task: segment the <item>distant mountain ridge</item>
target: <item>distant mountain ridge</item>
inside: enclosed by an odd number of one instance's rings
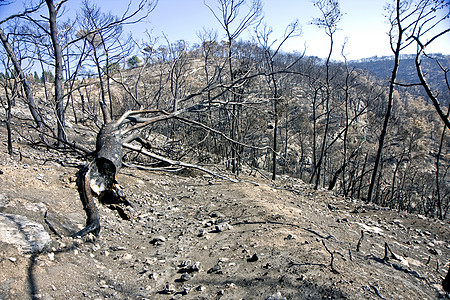
[[[442,99],[440,104],[448,104],[450,100],[443,70],[442,70],[437,62],[438,60],[443,68],[450,69],[450,55],[446,55],[438,53],[428,55],[428,57],[423,56],[422,63],[423,69],[425,76],[432,88],[438,92]],[[381,80],[389,80],[391,76],[393,65],[394,56],[376,56],[372,57],[349,61],[349,66],[359,69],[365,70],[376,77]],[[400,56],[400,64],[397,77],[397,82],[406,84],[419,83],[415,65],[415,54],[404,54]],[[425,95],[422,87],[417,87],[413,89],[421,95]]]

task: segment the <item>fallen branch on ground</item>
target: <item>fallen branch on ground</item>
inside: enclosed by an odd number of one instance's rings
[[[333,263],[334,261],[334,256],[335,252],[331,252],[326,245],[325,241],[323,240],[322,239],[322,243],[326,250],[331,256],[331,259],[329,267],[331,268],[332,272],[336,274],[340,274],[340,272],[336,270]]]

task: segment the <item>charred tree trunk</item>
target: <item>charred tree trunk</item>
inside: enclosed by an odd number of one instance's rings
[[[31,88],[26,79],[19,61],[17,58],[13,49],[2,29],[0,27],[0,39],[10,59],[14,66],[15,71],[16,71],[23,86],[27,100],[27,104],[34,121],[39,129],[42,129],[43,125],[43,120],[38,112],[37,107],[34,100]]]
[[[446,292],[450,293],[450,266],[447,274],[445,278],[442,283],[443,288]]]
[[[444,142],[446,128],[448,127],[444,126],[441,136],[437,155],[436,156],[436,165],[435,180],[436,186],[437,202],[438,216],[441,220],[445,219],[443,218],[442,201],[441,195],[440,180],[440,157],[441,155]]]
[[[103,127],[97,136],[96,155],[95,159],[86,165],[79,173],[78,189],[83,206],[87,216],[86,227],[72,236],[77,237],[81,237],[87,234],[91,233],[98,237],[100,230],[100,219],[96,204],[94,200],[94,196],[98,197],[101,201],[101,197],[114,197],[118,198],[122,197],[115,186],[117,173],[121,169],[123,152],[122,137],[116,122],[108,122]]]
[[[396,13],[396,22],[392,23],[397,25],[396,31],[398,31],[397,35],[397,40],[395,45],[391,41],[391,48],[394,53],[394,64],[389,83],[389,90],[387,107],[386,112],[384,118],[383,126],[379,137],[378,148],[370,182],[367,197],[367,201],[370,202],[373,200],[373,195],[377,176],[379,171],[379,167],[381,160],[385,138],[386,136],[388,127],[393,105],[394,91],[395,83],[397,76],[400,60],[400,52],[402,48],[402,41],[404,30],[401,24],[401,19],[400,0],[397,0]],[[391,40],[394,38],[391,36]]]
[[[49,22],[50,36],[52,41],[54,57],[55,69],[55,82],[54,87],[56,110],[57,123],[57,127],[58,147],[63,147],[67,139],[65,128],[65,110],[64,105],[63,66],[62,51],[61,46],[58,39],[58,33],[56,20],[59,8],[59,3],[57,9],[53,1],[54,0],[46,0],[49,12]]]
[[[6,115],[6,119],[7,139],[7,150],[9,155],[13,155],[12,138],[11,119],[12,102],[7,92],[6,93],[6,107],[4,107]],[[1,97],[0,98],[0,102],[3,106],[3,101]]]
[[[348,159],[344,159],[344,161],[340,168],[336,171],[332,179],[329,184],[328,190],[333,190],[333,189],[335,186],[338,178],[340,174],[345,172],[346,167],[349,161],[354,158],[359,151],[359,149],[357,149],[353,151]],[[345,182],[343,182],[343,190],[345,193]]]
[[[6,94],[7,99],[6,116],[7,137],[7,144],[8,154],[12,156],[13,154],[12,137],[11,120],[12,102],[9,96],[7,95]]]

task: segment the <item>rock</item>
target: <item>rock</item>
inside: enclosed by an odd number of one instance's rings
[[[133,257],[133,255],[128,253],[125,253],[122,257],[123,260],[131,260]]]
[[[249,262],[255,262],[259,260],[259,258],[257,254],[256,253],[254,254],[249,258],[246,260]]]
[[[163,294],[171,294],[175,293],[175,289],[173,285],[168,283],[166,283],[165,287],[158,293]]]
[[[200,285],[196,287],[196,291],[202,292],[206,290],[205,286],[201,285]]]
[[[218,263],[207,271],[208,274],[214,273],[218,273],[222,270],[222,266],[220,262],[218,262]]]
[[[295,239],[294,235],[290,234],[288,234],[288,236],[284,239],[287,240],[294,240]]]
[[[121,251],[126,250],[126,248],[121,246],[110,246],[109,249],[113,251]]]
[[[182,263],[178,266],[184,268],[185,268],[191,265],[191,260],[184,260],[186,261],[182,261]]]
[[[50,261],[54,261],[55,257],[55,253],[54,252],[50,252],[49,251],[48,256],[50,260]]]
[[[215,218],[222,218],[225,216],[219,212],[215,211],[211,213],[210,216],[210,217]]]
[[[287,300],[286,298],[282,296],[280,292],[277,292],[277,293],[270,296],[265,299],[266,300]]]
[[[236,285],[233,283],[227,283],[225,286],[228,288],[232,289],[236,288]]]
[[[191,266],[189,268],[190,272],[199,272],[201,268],[201,264],[200,262],[196,262]]]
[[[445,278],[442,283],[442,286],[445,292],[450,293],[450,266],[447,274]]]
[[[428,249],[429,253],[430,253],[434,255],[441,255],[441,251],[438,249],[432,248],[430,248]]]
[[[179,266],[183,267],[177,272],[182,273],[188,273],[199,272],[201,268],[201,264],[200,262],[196,262],[192,265],[190,265],[190,261],[188,260],[189,261],[185,261]]]
[[[185,274],[182,274],[180,279],[179,280],[179,281],[184,282],[191,280],[191,276],[187,273],[183,273]]]
[[[215,232],[222,232],[226,230],[230,230],[232,227],[229,223],[225,222],[226,223],[217,224],[215,227]]]
[[[41,224],[31,221],[25,216],[9,214],[0,214],[0,242],[11,244],[17,246],[21,252],[26,253],[40,252],[46,248],[50,244],[51,240],[49,235]]]
[[[214,225],[214,221],[210,220],[208,221],[203,225],[206,227],[210,227]]]
[[[334,211],[339,210],[339,208],[333,205],[329,204],[327,206],[330,211]]]
[[[98,239],[97,238],[94,234],[90,233],[88,234],[84,237],[83,238],[84,242],[89,243],[96,243],[94,242]]]
[[[160,245],[165,242],[166,242],[166,238],[162,236],[157,236],[153,238],[150,242],[150,244],[157,245],[155,246]]]
[[[267,264],[262,267],[262,268],[267,269],[273,268],[271,267],[273,266],[269,263],[267,263]]]
[[[191,288],[190,286],[183,286],[183,291],[181,293],[182,295],[186,295],[190,292]]]

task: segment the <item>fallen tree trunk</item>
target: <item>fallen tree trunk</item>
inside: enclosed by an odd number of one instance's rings
[[[103,127],[97,137],[96,152],[95,159],[86,165],[78,174],[78,189],[83,206],[86,213],[86,227],[73,235],[73,237],[81,237],[91,233],[98,237],[100,230],[100,220],[98,210],[93,196],[100,198],[105,195],[109,198],[114,197],[119,198],[124,197],[117,191],[116,184],[116,176],[120,169],[122,164],[123,149],[122,142],[122,137],[120,131],[116,122],[108,122]]]

